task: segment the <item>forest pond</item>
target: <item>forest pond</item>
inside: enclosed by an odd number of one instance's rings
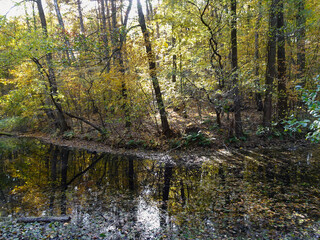
[[[47,231],[48,236],[72,236],[79,239],[84,236],[90,239],[157,239],[270,238],[298,238],[318,239],[320,235],[320,206],[320,147],[276,150],[217,151],[214,155],[194,156],[192,163],[180,159],[173,154],[163,160],[143,159],[133,156],[124,156],[107,153],[99,153],[47,144],[37,140],[19,138],[0,138],[0,217],[4,221],[30,216],[56,216],[67,215],[72,217],[70,223],[60,224],[49,224],[37,225],[43,229],[37,234],[43,234]],[[10,226],[6,226],[6,230],[0,229],[0,234],[9,234]],[[26,232],[30,226],[23,225],[19,228]]]

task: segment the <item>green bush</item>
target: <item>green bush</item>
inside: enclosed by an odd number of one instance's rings
[[[30,127],[31,129],[31,123],[30,119],[22,117],[9,117],[11,118],[7,118],[0,120],[0,130],[6,132],[16,131],[23,132],[27,131]]]
[[[307,109],[308,116],[303,119],[299,119],[296,115],[291,115],[288,120],[284,121],[285,127],[285,131],[292,133],[306,133],[306,139],[307,139],[313,142],[320,142],[320,103],[319,99],[320,87],[320,76],[316,76],[316,80],[318,84],[315,90],[309,90],[305,89],[300,86],[298,86],[295,88],[302,92],[302,96],[301,98]]]
[[[187,135],[183,138],[185,147],[186,146],[191,146],[193,145],[205,147],[206,146],[210,146],[212,142],[212,141],[200,131],[196,133],[193,132]]]
[[[274,137],[278,138],[282,138],[283,137],[283,133],[278,129],[278,123],[273,122],[270,127],[266,127],[259,125],[257,129],[256,134],[258,136],[264,136],[270,138],[270,139]]]

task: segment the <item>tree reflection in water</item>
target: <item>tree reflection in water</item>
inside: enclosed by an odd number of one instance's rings
[[[235,236],[254,237],[265,234],[297,232],[302,227],[315,223],[320,216],[319,209],[319,169],[319,159],[305,157],[306,150],[292,153],[284,151],[246,152],[239,152],[231,154],[217,153],[215,157],[209,157],[207,161],[200,164],[187,164],[139,159],[133,156],[119,156],[107,153],[98,153],[44,144],[38,141],[22,139],[0,139],[0,179],[0,195],[1,217],[11,216],[71,215],[73,223],[79,226],[89,226],[93,224],[97,231],[130,236],[135,239],[143,239],[149,237],[160,237],[166,234],[178,238],[184,238],[186,234],[195,237]],[[314,148],[312,156],[320,156]]]

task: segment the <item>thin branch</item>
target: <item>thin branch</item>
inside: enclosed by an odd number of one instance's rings
[[[66,112],[64,112],[66,115],[72,118],[78,119],[79,120],[89,125],[98,131],[103,135],[104,133],[104,131],[99,127],[85,119],[81,117],[73,115],[73,114]]]

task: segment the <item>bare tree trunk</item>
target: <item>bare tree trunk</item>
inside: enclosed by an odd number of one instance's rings
[[[128,101],[127,88],[125,80],[125,69],[123,57],[122,48],[126,40],[126,34],[127,34],[126,30],[129,16],[132,6],[132,0],[129,0],[129,4],[124,17],[121,28],[118,27],[117,18],[117,13],[116,0],[111,0],[112,30],[112,34],[113,56],[113,62],[115,66],[119,66],[122,81],[121,88],[121,94],[124,102],[122,106],[125,116],[125,125],[128,129],[131,125],[130,116],[127,101]]]
[[[297,0],[297,9],[298,11],[296,19],[296,23],[297,31],[296,35],[297,39],[297,59],[298,71],[297,78],[301,80],[301,84],[304,88],[306,82],[305,75],[305,69],[306,61],[305,48],[306,50],[305,44],[306,32],[305,28],[306,26],[305,5],[305,0]]]
[[[271,124],[272,116],[272,94],[274,85],[274,81],[276,77],[276,29],[277,25],[276,10],[276,1],[278,0],[272,0],[272,3],[270,7],[269,24],[268,38],[267,49],[267,60],[266,77],[265,82],[266,88],[263,113],[263,125],[268,128]]]
[[[23,1],[25,13],[26,18],[26,22],[28,30],[30,30],[31,29],[30,24],[29,18],[30,20],[30,18],[28,13],[26,4],[26,0]]]
[[[150,15],[149,17],[151,21],[153,18],[153,13],[154,15],[153,10],[153,9],[152,5],[151,0],[146,0],[146,4],[148,7]]]
[[[49,83],[49,93],[53,103],[57,110],[57,120],[59,124],[61,132],[67,131],[70,128],[67,123],[65,117],[63,113],[62,107],[57,98],[58,92],[58,91],[55,74],[53,67],[52,54],[51,52],[50,52],[46,54],[47,69],[48,68],[47,78]],[[45,15],[43,9],[41,0],[37,0],[37,4],[42,27],[43,33],[46,39],[48,37],[47,26]]]
[[[282,120],[286,117],[287,113],[287,100],[286,83],[287,79],[286,72],[286,61],[285,46],[284,17],[284,7],[283,0],[278,0],[277,9],[277,30],[278,36],[277,47],[277,51],[278,59],[277,57],[278,73],[278,100],[277,104],[278,110],[278,121]]]
[[[81,34],[85,35],[85,29],[84,24],[83,17],[82,13],[81,0],[77,0],[77,4],[79,17],[80,27]]]
[[[71,49],[71,47],[70,43],[66,34],[66,32],[63,19],[62,17],[58,3],[58,0],[54,0],[54,5],[56,13],[60,27],[62,31],[62,35],[64,39],[65,45],[67,47],[66,51],[66,55],[69,62],[70,64],[71,60],[74,61],[75,59],[73,52]]]
[[[105,4],[107,12],[107,16],[108,24],[110,35],[112,35],[112,31],[111,33],[112,29],[111,18],[110,14],[109,1],[107,0],[105,0]]]
[[[108,73],[110,70],[110,63],[109,58],[108,60],[110,54],[109,53],[109,46],[107,32],[107,26],[105,10],[105,4],[104,0],[100,0],[101,7],[102,23],[102,37],[104,45],[105,50],[104,52],[105,54],[104,59],[106,59],[107,63],[106,69]]]
[[[255,96],[257,108],[258,111],[262,111],[263,109],[262,94],[261,96],[260,84],[259,75],[260,77],[259,70],[260,70],[259,65],[260,54],[259,51],[259,33],[260,23],[262,16],[262,11],[261,7],[262,3],[261,0],[258,3],[258,16],[255,28],[255,66],[256,88],[259,90],[256,90]]]
[[[111,11],[112,29],[112,34],[111,38],[112,46],[114,50],[112,51],[117,51],[117,45],[119,34],[119,32],[117,26],[117,13],[116,0],[110,0],[111,2]],[[116,56],[114,56],[114,65],[116,62]]]
[[[172,81],[173,83],[176,82],[177,78],[177,56],[178,55],[174,54],[172,60],[172,65],[173,63],[172,68],[173,66],[172,73]],[[172,41],[172,46],[174,49],[176,42],[176,40],[173,36]]]
[[[33,25],[35,32],[37,29],[37,23],[36,19],[35,6],[35,2],[32,2],[32,6],[33,20]]]
[[[242,124],[241,115],[241,100],[239,92],[238,73],[237,74],[238,68],[238,64],[237,43],[237,17],[236,13],[237,7],[236,0],[231,0],[231,17],[232,15],[231,24],[231,51],[232,49],[231,55],[232,63],[231,61],[232,69],[232,74],[234,89],[234,110],[235,122],[234,126],[235,132],[236,137],[240,137],[243,136]]]
[[[154,52],[152,51],[152,47],[150,39],[150,35],[148,30],[146,26],[145,19],[140,0],[137,0],[137,6],[139,19],[139,23],[141,28],[144,39],[147,54],[148,58],[149,67],[150,75],[155,93],[157,103],[162,125],[162,130],[164,135],[168,137],[172,134],[167,118],[167,116],[164,104],[160,87],[157,76],[156,68],[156,64]]]

